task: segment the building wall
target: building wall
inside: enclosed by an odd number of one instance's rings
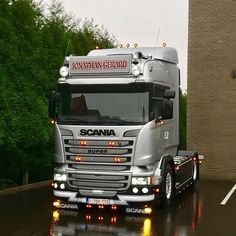
[[[188,85],[187,124],[187,143],[188,149],[194,149],[205,155],[205,161],[201,168],[201,175],[208,178],[221,179],[236,180],[236,78],[232,79],[232,71],[236,69],[236,0],[189,0],[189,38],[188,61]]]

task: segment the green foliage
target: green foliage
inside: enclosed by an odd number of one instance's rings
[[[47,97],[50,90],[55,89],[58,76],[58,70],[62,64],[67,49],[67,54],[85,55],[96,46],[103,47],[113,47],[113,38],[109,36],[108,32],[94,24],[93,20],[87,20],[82,24],[73,17],[66,14],[61,3],[54,1],[48,8],[41,4],[37,4],[31,0],[1,0],[0,5],[0,114],[0,177],[11,180],[18,184],[22,184],[19,178],[26,170],[29,170],[31,181],[41,180],[51,177],[46,173],[50,173],[53,166],[53,142],[53,129],[49,124],[48,119],[47,108],[48,104]]]
[[[0,190],[2,190],[8,188],[15,187],[16,186],[16,182],[15,184],[11,179],[7,179],[1,178],[0,181]]]
[[[180,128],[179,126],[180,132],[180,144],[179,148],[182,150],[185,150],[186,148],[186,129],[187,113],[187,96],[185,93],[184,96],[181,92],[180,97]]]

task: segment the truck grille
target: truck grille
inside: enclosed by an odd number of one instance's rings
[[[125,190],[129,188],[131,173],[130,175],[131,168],[134,145],[134,140],[117,140],[113,141],[105,140],[94,140],[64,139],[66,161],[68,164],[69,169],[68,173],[68,183],[70,187],[78,189],[103,190]]]
[[[129,141],[124,140],[120,141],[94,140],[84,140],[68,139],[64,140],[66,159],[67,163],[87,164],[115,164],[119,163],[120,164],[131,165],[132,154],[133,150],[133,141]]]
[[[90,189],[115,190],[123,190],[128,189],[130,180],[130,175],[126,174],[127,175],[117,175],[97,173],[68,173],[68,183],[71,187],[76,188],[86,189]]]

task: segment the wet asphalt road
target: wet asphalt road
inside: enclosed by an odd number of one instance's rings
[[[129,215],[119,212],[111,212],[82,210],[78,212],[73,211],[53,210],[52,205],[53,198],[50,187],[46,188],[36,189],[15,194],[0,196],[0,236],[25,236],[32,235],[37,236],[41,235],[68,236],[76,235],[83,236],[101,235],[122,236],[128,235],[133,236],[143,235],[144,236],[154,235],[161,236],[189,236],[193,235],[206,236],[210,235],[221,236],[236,236],[236,190],[224,206],[220,204],[235,183],[229,182],[222,182],[200,181],[197,185],[194,190],[189,190],[178,197],[168,209],[155,209],[152,215]]]

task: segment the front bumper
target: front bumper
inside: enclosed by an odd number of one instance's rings
[[[110,198],[107,200],[109,200],[107,205],[121,205],[126,206],[134,204],[148,203],[153,201],[155,198],[155,194],[141,195],[123,195],[117,194],[115,200],[114,198]],[[58,198],[62,198],[66,200],[68,202],[87,204],[88,202],[89,197],[85,197],[81,196],[78,197],[78,193],[76,192],[70,191],[66,191],[54,190],[54,196]],[[107,198],[102,196],[98,198],[105,198],[105,199]]]

